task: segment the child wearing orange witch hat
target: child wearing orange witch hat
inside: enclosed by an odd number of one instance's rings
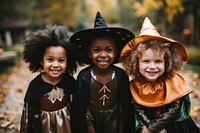
[[[126,44],[121,53],[121,58],[125,69],[128,75],[132,78],[130,81],[130,90],[132,95],[132,99],[134,103],[136,119],[135,117],[136,132],[149,133],[198,133],[200,132],[198,128],[190,117],[190,106],[191,104],[189,96],[190,90],[182,76],[176,72],[180,70],[187,60],[187,56],[186,51],[182,44],[176,41],[169,38],[164,37],[160,35],[147,17],[146,17],[143,23],[142,28],[138,37],[136,37]]]

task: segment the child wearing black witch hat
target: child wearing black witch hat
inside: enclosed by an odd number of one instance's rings
[[[98,11],[95,19],[94,28],[79,31],[72,36],[70,40],[78,56],[77,56],[79,63],[89,64],[89,66],[80,72],[77,79],[77,86],[75,90],[74,99],[74,104],[72,118],[72,132],[77,133],[128,133],[133,132],[133,120],[131,108],[131,103],[129,87],[129,79],[124,70],[114,65],[118,60],[121,50],[126,43],[134,37],[132,32],[124,28],[108,27]]]

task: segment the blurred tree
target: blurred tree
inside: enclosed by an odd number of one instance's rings
[[[31,4],[30,6],[30,1],[28,0],[0,0],[0,24],[8,22],[13,20],[26,19],[27,19],[27,18],[30,14],[30,9],[29,11]]]
[[[117,20],[118,22],[117,18],[118,20],[117,7],[117,0],[99,0],[99,2],[101,9],[100,11],[102,12],[102,15],[106,17],[103,18],[106,18],[104,19],[110,23],[118,23]]]
[[[161,33],[162,35],[166,35],[166,26],[168,22],[172,22],[173,19],[176,14],[181,13],[184,11],[184,6],[183,8],[182,0],[141,0],[143,1],[139,0],[133,2],[133,7],[136,11],[136,16],[144,16],[149,15],[151,9],[154,9],[159,11],[160,15],[159,14],[161,25]]]
[[[35,18],[36,22],[37,25],[41,25],[48,24],[46,25],[61,24],[65,24],[69,27],[75,30],[75,29],[79,29],[87,27],[91,27],[91,23],[93,22],[95,15],[97,11],[100,11],[105,18],[108,22],[115,21],[115,16],[117,15],[110,15],[111,11],[113,11],[112,5],[112,1],[110,0],[101,0],[97,1],[89,0],[75,0],[77,1],[71,0],[56,0],[58,1],[52,0],[44,0],[42,1],[38,0],[34,0],[33,2],[32,0],[33,12],[33,17]]]
[[[118,18],[117,11],[117,0],[85,0],[85,13],[84,17],[87,22],[91,28],[91,26],[93,26],[94,19],[97,11],[99,11],[103,17],[106,21],[108,23],[116,23],[118,20],[117,16]]]
[[[198,45],[199,47],[200,45],[200,4],[199,0],[187,0],[186,4],[187,4],[191,5],[193,17],[194,18],[193,22],[193,26],[192,31],[193,29],[192,41],[193,43]]]
[[[135,13],[135,9],[133,9],[131,2],[132,4],[134,0],[122,0],[124,1],[118,0],[118,14],[119,14],[118,18],[120,23],[121,23],[131,30],[135,30],[136,31],[142,22],[142,19],[138,18],[136,20]]]
[[[80,0],[75,0],[77,1],[71,0],[42,0],[44,1],[39,0],[35,0],[31,2],[32,6],[32,16],[34,21],[35,19],[35,24],[39,26],[44,25],[66,25],[71,28],[75,27],[76,26],[78,21],[76,20],[78,19],[77,17],[79,13],[79,6]]]
[[[116,22],[117,20],[117,15],[115,6],[117,0],[74,0],[41,0],[30,0],[32,1],[26,0],[1,0],[0,3],[0,19],[1,19],[0,23],[5,22],[10,20],[23,19],[21,18],[27,19],[31,19],[33,23],[33,28],[37,29],[39,28],[43,28],[47,25],[66,25],[70,28],[74,30],[84,28],[90,26],[91,26],[91,22],[93,22],[95,15],[97,11],[100,11],[105,19],[109,22]],[[114,14],[112,15],[109,14]]]

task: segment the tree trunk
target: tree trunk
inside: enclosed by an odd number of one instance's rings
[[[200,16],[200,11],[196,5],[194,5],[193,8],[194,22],[194,29],[193,27],[194,30],[193,35],[194,33],[193,38],[193,42],[195,46],[200,46],[200,37],[199,33],[200,27],[199,23],[200,23],[198,19]]]
[[[160,31],[162,36],[166,36],[167,34],[167,27],[166,29],[167,25],[167,20],[166,16],[167,18],[165,11],[166,6],[167,8],[167,4],[165,0],[163,0],[163,4],[164,6],[161,10],[161,31]]]

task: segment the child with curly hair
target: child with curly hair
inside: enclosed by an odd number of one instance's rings
[[[76,70],[77,65],[71,52],[69,42],[70,34],[71,34],[65,26],[53,26],[37,32],[34,32],[28,35],[24,42],[24,61],[30,65],[28,67],[31,72],[40,72],[29,84],[24,100],[24,106],[22,115],[21,120],[21,132],[26,133],[71,133],[70,111],[71,101],[71,95],[73,94],[73,90],[75,86],[75,80],[72,75]]]
[[[146,17],[142,26],[142,28],[139,36],[133,39],[125,45],[121,53],[121,58],[125,69],[127,73],[131,78],[130,83],[130,89],[135,108],[136,132],[140,133],[200,133],[198,128],[190,117],[190,104],[191,104],[189,96],[190,90],[182,76],[176,72],[180,70],[187,60],[187,55],[185,49],[182,44],[172,39],[161,36],[160,35],[147,17]]]

